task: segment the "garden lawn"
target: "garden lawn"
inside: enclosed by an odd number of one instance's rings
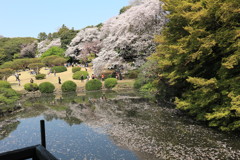
[[[85,82],[81,82],[81,80],[73,80],[72,77],[73,73],[72,72],[72,67],[68,67],[67,70],[67,71],[61,73],[57,73],[55,77],[53,73],[52,73],[49,75],[48,76],[49,68],[47,68],[43,67],[40,71],[40,73],[45,74],[46,74],[46,79],[41,80],[37,80],[35,79],[35,75],[31,75],[30,72],[31,71],[24,71],[18,72],[22,75],[20,75],[21,85],[19,86],[14,75],[9,77],[7,80],[11,85],[13,89],[19,91],[23,91],[24,89],[24,84],[29,83],[30,83],[30,79],[33,78],[34,82],[35,83],[39,84],[43,82],[50,82],[54,84],[57,91],[61,90],[61,86],[62,85],[58,84],[58,77],[60,77],[62,83],[68,80],[71,80],[77,83],[77,87],[84,87],[86,82],[86,80],[83,81]],[[91,68],[87,68],[89,75],[91,76],[93,72]],[[85,68],[81,68],[82,71],[85,71]]]

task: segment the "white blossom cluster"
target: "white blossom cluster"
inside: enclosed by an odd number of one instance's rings
[[[149,55],[155,50],[155,44],[153,41],[154,35],[159,34],[161,31],[167,20],[166,17],[166,12],[162,8],[163,3],[158,0],[142,0],[142,2],[136,5],[132,5],[130,9],[119,15],[110,19],[104,23],[100,30],[97,27],[93,28],[87,28],[80,31],[77,35],[72,41],[66,53],[67,56],[73,56],[79,59],[82,55],[74,56],[74,52],[77,48],[81,51],[84,50],[84,44],[88,42],[95,41],[101,42],[98,44],[101,48],[97,54],[97,58],[93,60],[93,65],[94,73],[97,75],[101,74],[102,71],[117,66],[121,66],[122,70],[127,70],[132,69],[138,67],[144,63],[144,59]]]
[[[94,28],[86,28],[82,30],[79,31],[79,32],[74,39],[73,39],[68,47],[68,48],[65,53],[66,56],[74,57],[76,59],[80,59],[87,55],[85,53],[86,48],[89,48],[89,45],[90,41],[93,45],[92,46],[93,48],[97,46],[94,45],[98,45],[100,32],[98,28],[96,27],[92,27]],[[76,54],[75,52],[77,48],[81,54]]]
[[[41,56],[41,54],[45,52],[49,49],[54,46],[60,47],[61,46],[61,42],[60,38],[55,38],[57,39],[54,39],[51,41],[47,39],[43,41],[42,41],[39,43],[38,44],[37,48],[39,53],[41,53],[37,56]]]

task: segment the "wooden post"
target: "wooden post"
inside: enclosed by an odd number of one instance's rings
[[[40,120],[40,124],[41,136],[41,142],[42,146],[46,148],[46,142],[45,129],[45,121],[44,120]]]

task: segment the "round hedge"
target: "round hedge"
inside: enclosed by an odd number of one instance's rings
[[[100,90],[102,86],[102,82],[100,80],[96,79],[91,79],[93,80],[90,80],[86,83],[85,88],[87,91]]]
[[[39,89],[41,93],[53,93],[55,88],[55,87],[52,83],[48,82],[44,82],[39,85]]]
[[[72,69],[72,73],[74,73],[78,71],[81,71],[81,67],[73,67]]]
[[[115,78],[107,78],[104,82],[104,84],[105,88],[109,89],[114,88],[117,84],[117,79]]]
[[[10,83],[6,81],[0,80],[0,88],[11,88],[11,84]]]
[[[24,85],[24,89],[30,92],[35,91],[37,91],[39,88],[37,84],[35,83],[27,83]]]
[[[46,74],[38,74],[34,77],[38,80],[41,80],[46,78]]]
[[[56,73],[64,72],[67,71],[67,68],[64,66],[56,66],[52,67],[52,72],[53,74],[55,70]]]
[[[63,92],[69,92],[74,91],[75,92],[77,87],[76,83],[70,80],[67,80],[69,81],[65,81],[62,85],[61,88]]]
[[[87,77],[87,75],[89,75],[87,71],[78,71],[74,73],[72,78],[76,80],[80,80],[81,78],[81,76],[82,74],[85,80]]]

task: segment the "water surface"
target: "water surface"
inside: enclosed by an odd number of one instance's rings
[[[38,144],[40,143],[39,120],[46,119],[47,149],[58,158],[64,160],[79,160],[83,159],[92,160],[140,160],[179,159],[240,159],[240,138],[235,135],[222,133],[197,123],[181,114],[175,109],[164,106],[158,106],[147,99],[139,97],[135,92],[131,91],[117,92],[110,91],[106,92],[92,92],[82,96],[72,95],[65,95],[61,98],[50,96],[32,98],[25,102],[20,102],[27,107],[25,111],[13,116],[4,118],[9,121],[4,127],[0,127],[0,152],[6,151]]]

